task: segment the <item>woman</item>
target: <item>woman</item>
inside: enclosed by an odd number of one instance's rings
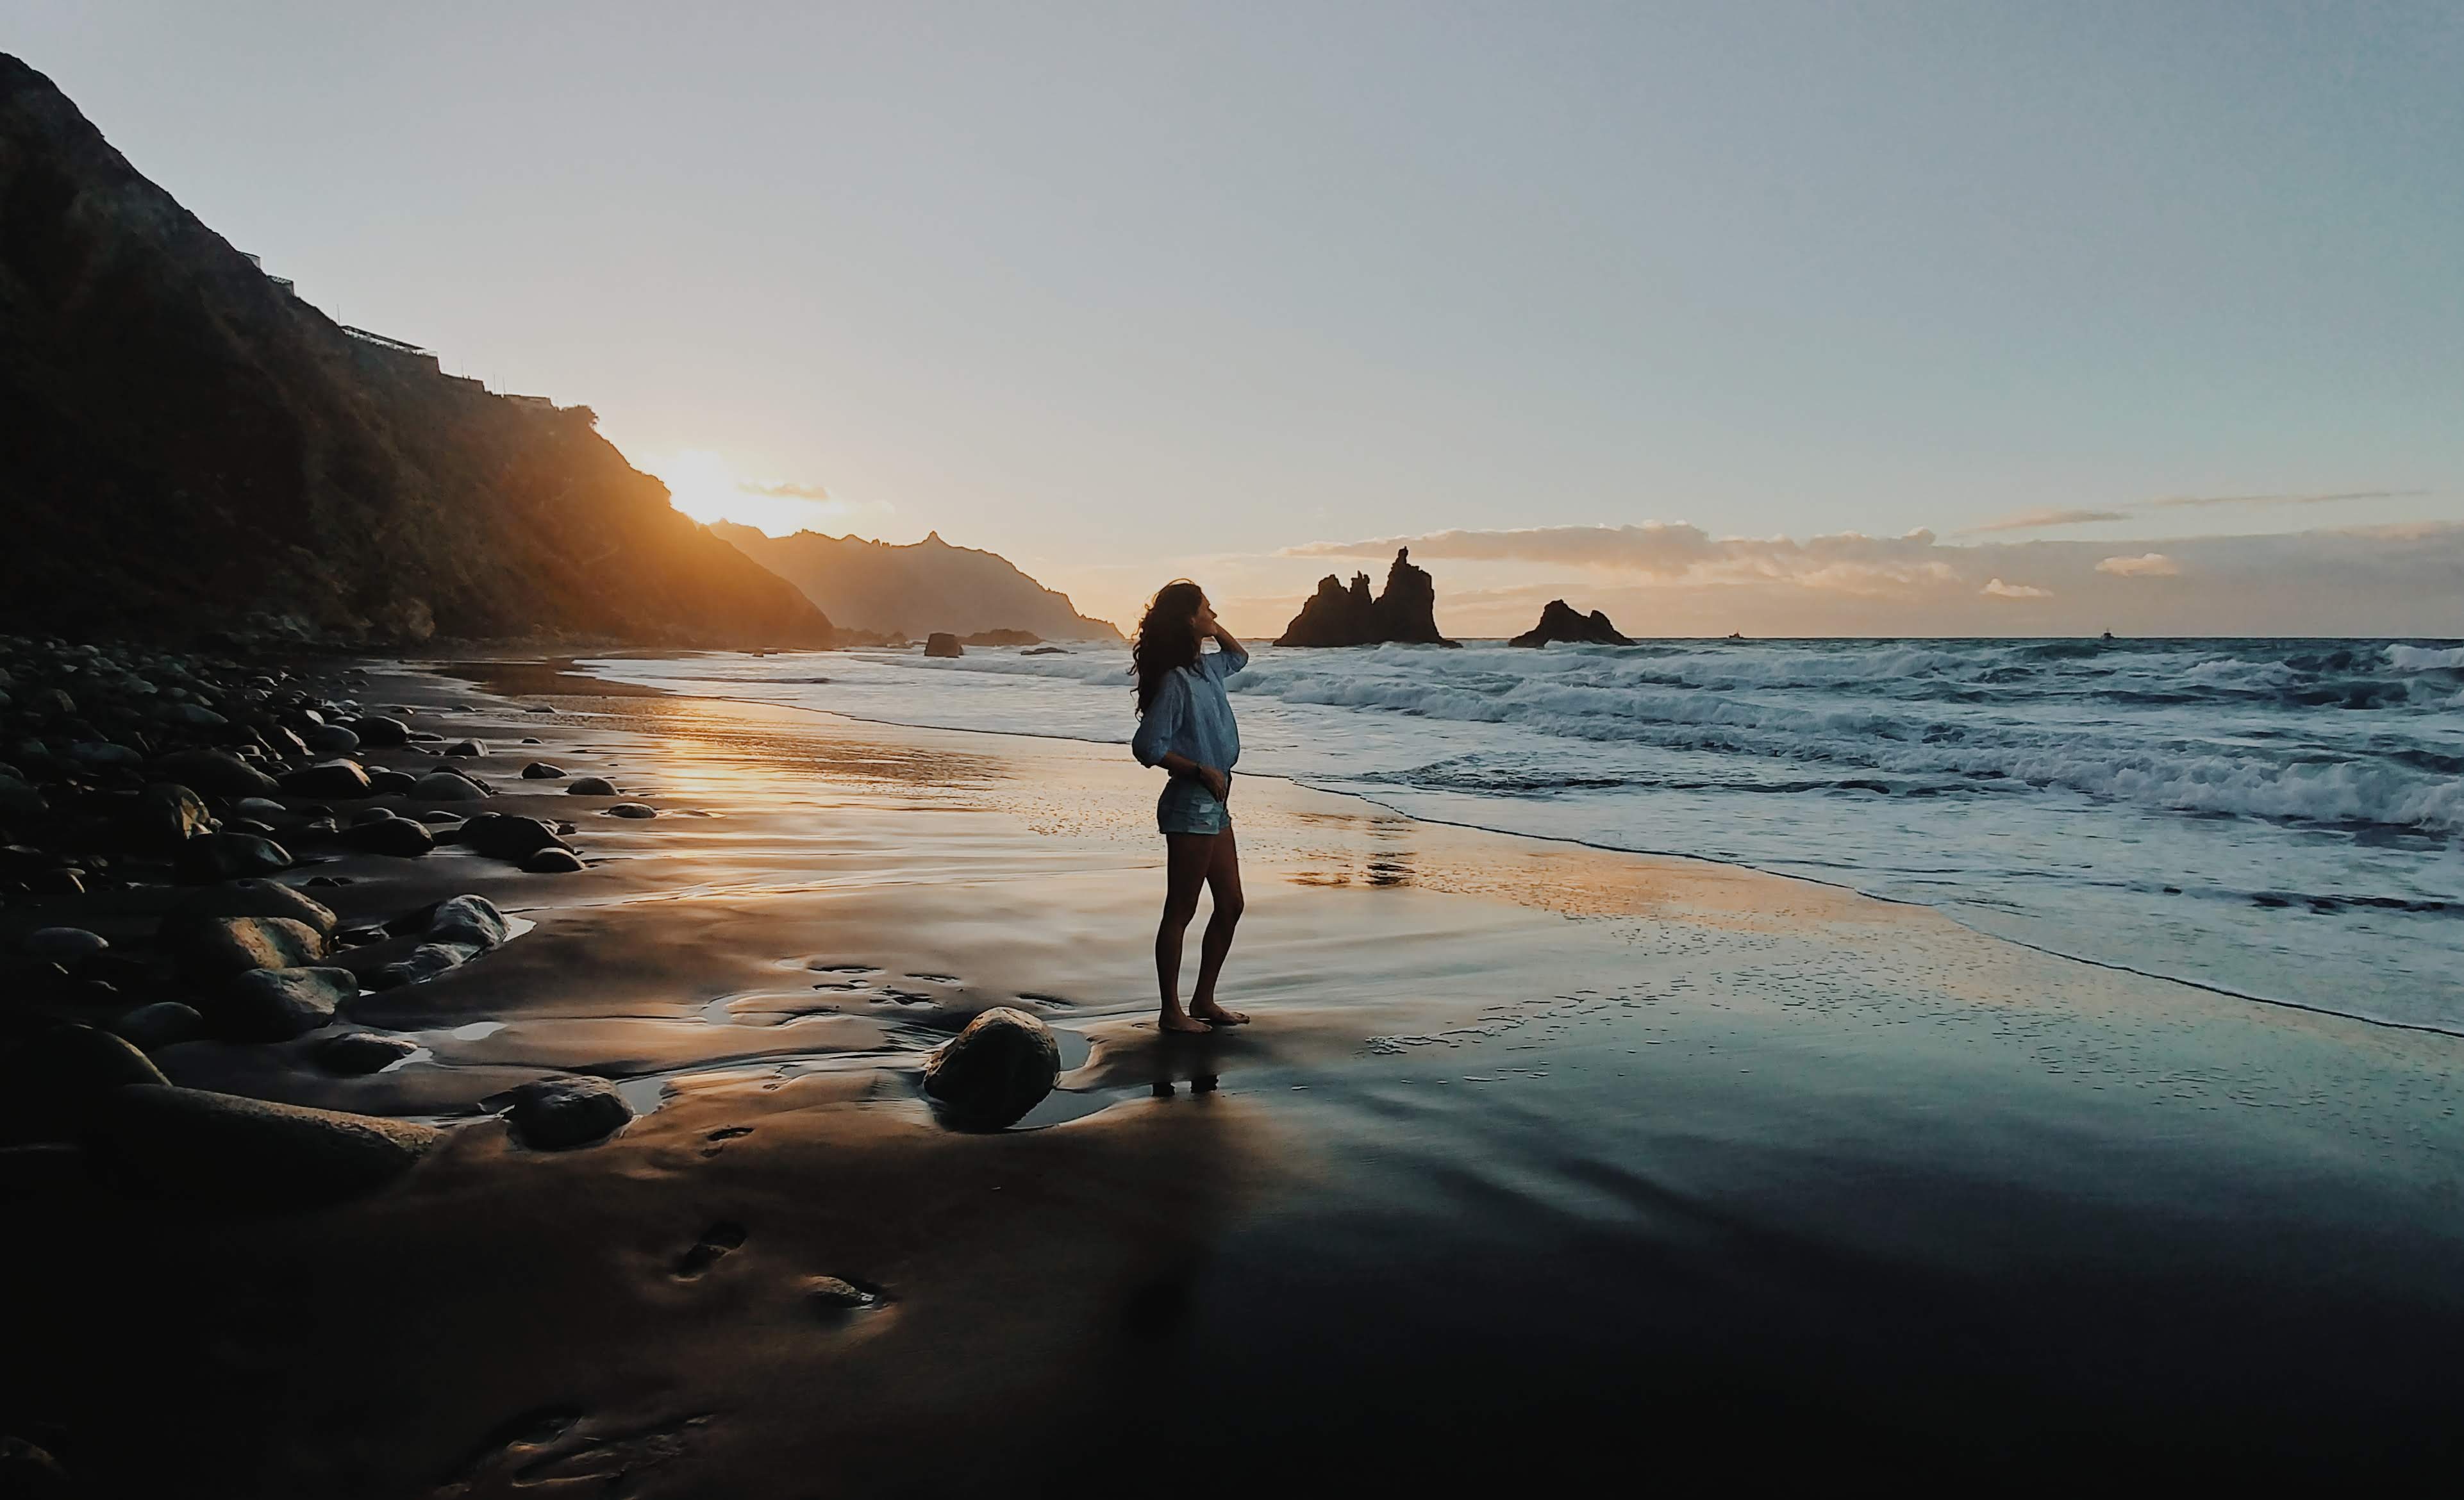
[[[1247,665],[1247,651],[1217,619],[1199,585],[1180,579],[1158,590],[1144,613],[1133,644],[1139,722],[1131,746],[1141,764],[1165,768],[1172,775],[1158,802],[1157,817],[1168,849],[1168,888],[1155,942],[1162,1032],[1206,1032],[1215,1025],[1241,1025],[1250,1018],[1218,1004],[1214,991],[1243,906],[1236,839],[1228,815],[1229,773],[1239,755],[1238,730],[1222,681]],[[1203,935],[1198,982],[1185,1010],[1177,995],[1184,932],[1194,915],[1201,883],[1213,891],[1213,912]],[[1204,654],[1200,643],[1211,636],[1220,651]]]

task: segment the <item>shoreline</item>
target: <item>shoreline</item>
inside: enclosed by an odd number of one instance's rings
[[[2464,1336],[2464,1303],[2437,1272],[2464,1244],[2456,1186],[2464,1047],[2341,1016],[2281,1011],[2038,954],[1919,908],[1715,861],[1659,858],[1432,824],[1262,775],[1240,803],[1250,902],[1225,995],[1259,1020],[1228,1037],[1157,1038],[1151,1027],[1152,783],[1111,745],[891,726],[681,695],[558,697],[546,714],[424,667],[367,695],[421,704],[415,722],[614,779],[659,816],[611,820],[498,776],[494,808],[566,813],[588,869],[543,877],[447,850],[414,862],[355,854],[293,872],[353,876],[328,894],[347,923],[470,890],[536,926],[448,975],[346,1006],[353,1023],[422,1039],[429,1059],[361,1079],[319,1074],[297,1045],[182,1044],[156,1055],[174,1081],[334,1108],[462,1122],[403,1182],[337,1207],[265,1219],[85,1191],[43,1208],[92,1246],[74,1268],[10,1266],[64,1290],[75,1319],[28,1344],[65,1442],[63,1458],[99,1464],[100,1414],[251,1376],[264,1395],[209,1395],[165,1450],[241,1493],[496,1494],[519,1476],[625,1478],[643,1495],[1064,1485],[1089,1462],[1199,1464],[1201,1490],[1317,1464],[1332,1441],[1388,1475],[1570,1470],[1638,1440],[1688,1464],[1783,1426],[1809,1471],[2059,1458],[2245,1470],[2450,1462],[2430,1375]],[[940,1125],[911,1081],[924,1050],[986,1004],[1030,1005],[1065,1038],[1063,1086],[1018,1128],[984,1136]],[[503,1090],[557,1072],[656,1085],[656,1105],[600,1146],[526,1152],[489,1114]],[[1140,1396],[1177,1380],[1221,1381],[1245,1407],[1224,1441],[1139,1428]],[[869,1311],[816,1314],[800,1299],[818,1274],[878,1293]],[[189,1248],[172,1284],[145,1268],[166,1233]],[[119,1336],[166,1351],[132,1375]],[[686,1277],[695,1245],[740,1237]]]

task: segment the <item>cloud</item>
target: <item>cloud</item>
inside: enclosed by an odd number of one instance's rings
[[[1439,625],[1462,637],[1506,636],[1529,627],[1546,599],[1562,596],[1580,609],[1602,608],[1631,635],[1992,635],[2024,618],[2028,629],[2068,634],[2464,637],[2464,521],[2416,521],[2391,525],[2246,535],[2151,539],[2145,553],[2118,555],[2112,541],[2056,540],[1947,541],[1922,531],[1902,537],[1720,538],[1686,523],[1462,531],[1308,544],[1264,560],[1243,593],[1258,602],[1242,620],[1265,634],[1279,629],[1307,591],[1306,560],[1358,558],[1375,571],[1401,546],[1437,577]]]
[[[2424,490],[2360,490],[2341,492],[2229,496],[2189,496],[2163,497],[2146,502],[2147,509],[2228,506],[2304,505],[2361,500],[2420,497],[2431,493]]]
[[[2161,553],[2149,552],[2137,557],[2118,556],[2105,558],[2096,564],[2096,572],[2122,577],[2177,577],[2182,570],[2171,558]]]
[[[1960,536],[2125,520],[2130,518],[2127,512],[2107,510],[2069,509],[2033,509],[1963,529]]]
[[[735,487],[742,493],[775,497],[803,499],[823,502],[832,501],[833,496],[825,487],[816,484],[802,484],[787,482],[762,482],[740,478],[736,480]]]

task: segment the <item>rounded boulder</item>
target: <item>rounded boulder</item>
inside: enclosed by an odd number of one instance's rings
[[[978,1014],[958,1035],[935,1051],[925,1065],[924,1085],[927,1093],[944,1105],[960,1122],[978,1128],[1000,1129],[1017,1121],[1043,1100],[1056,1084],[1060,1069],[1059,1048],[1048,1027],[1037,1017],[1005,1005]]]

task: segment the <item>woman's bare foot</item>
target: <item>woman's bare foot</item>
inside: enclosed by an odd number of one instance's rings
[[[1251,1018],[1244,1013],[1230,1010],[1210,999],[1192,1003],[1189,1008],[1189,1013],[1202,1022],[1218,1025],[1237,1025],[1247,1024]]]
[[[1204,1019],[1199,1019],[1177,1010],[1161,1012],[1156,1020],[1159,1032],[1205,1033],[1212,1029]]]

